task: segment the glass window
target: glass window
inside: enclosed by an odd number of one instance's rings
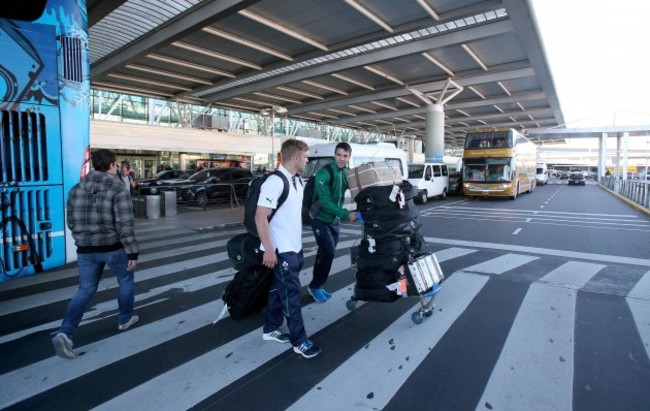
[[[431,180],[432,174],[431,166],[426,168],[425,177],[424,175],[425,180]]]
[[[424,169],[424,165],[422,164],[410,164],[408,165],[409,173],[409,177],[412,178],[421,178],[423,177]]]
[[[434,176],[437,177],[441,177],[441,169],[439,165],[434,165],[433,167],[432,165]]]
[[[448,176],[448,170],[447,165],[442,165],[441,167],[442,171],[442,175],[444,176]]]

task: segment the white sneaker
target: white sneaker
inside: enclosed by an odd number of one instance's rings
[[[128,329],[133,325],[138,322],[139,318],[137,315],[133,315],[129,321],[126,322],[128,323],[118,325],[118,330],[123,331],[127,330]]]
[[[73,349],[73,343],[65,333],[59,332],[53,337],[52,342],[55,350],[55,354],[63,358],[72,359],[76,358],[77,356]]]

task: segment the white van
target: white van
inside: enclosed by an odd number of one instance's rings
[[[449,176],[447,163],[413,163],[408,165],[409,173],[408,181],[419,191],[415,199],[416,201],[423,204],[427,202],[428,198],[435,197],[446,198],[449,184]]]
[[[546,163],[537,163],[536,168],[536,183],[539,185],[546,185],[548,182],[548,169]]]
[[[352,151],[349,163],[349,168],[354,168],[368,162],[381,161],[398,168],[402,171],[402,178],[407,180],[408,176],[407,153],[390,143],[376,143],[362,144],[350,143]],[[324,166],[334,160],[334,156],[335,148],[338,143],[331,143],[310,145],[309,152],[309,161],[302,176],[304,182],[317,172]],[[352,200],[348,190],[346,193],[346,208],[351,209],[355,209],[356,205]]]

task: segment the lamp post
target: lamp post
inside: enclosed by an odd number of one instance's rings
[[[277,105],[272,105],[271,107],[263,109],[260,112],[261,115],[265,117],[271,116],[271,133],[270,133],[272,145],[272,166],[275,170],[276,161],[275,138],[274,128],[275,116],[277,114],[281,115],[285,115],[288,111],[285,107]]]

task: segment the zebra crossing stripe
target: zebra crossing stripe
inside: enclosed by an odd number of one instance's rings
[[[596,273],[606,267],[605,265],[590,263],[575,261],[569,261],[542,277],[539,281],[545,283],[579,289],[583,287]]]
[[[410,319],[412,311],[408,311],[369,343],[366,348],[360,350],[292,405],[289,410],[349,410],[358,408],[383,409],[412,373],[451,326],[488,281],[488,277],[461,273],[457,273],[445,281],[443,289],[436,297],[436,304],[441,310],[436,310],[432,318],[427,319],[420,325],[413,325]],[[371,391],[373,395],[371,399],[367,396]]]
[[[500,355],[487,384],[479,404],[489,404],[494,409],[508,410],[531,409],[546,409],[551,410],[572,409],[575,312],[578,282],[585,284],[604,267],[600,265],[569,261],[541,279],[553,284],[532,283],[521,305]],[[554,280],[564,278],[579,270],[581,274],[568,279],[577,289],[558,290],[558,284]],[[560,285],[565,287],[566,279]]]
[[[188,409],[206,398],[286,351],[290,346],[261,340],[261,323],[260,328],[225,344],[153,379],[101,405],[97,410],[109,410],[130,408],[138,402],[138,409],[144,411],[148,410],[157,411],[168,408],[169,404],[173,404],[180,409]],[[344,303],[350,296],[349,290],[345,287],[335,292],[327,304],[310,304],[302,308],[306,331],[310,336],[349,313]],[[349,256],[345,255],[334,259],[332,267],[332,274],[349,269]],[[301,274],[300,279],[303,286],[311,280],[311,275],[307,276]],[[147,398],[147,404],[140,404],[140,398]],[[179,384],[179,381],[191,381],[191,384]],[[219,311],[214,311],[215,316]]]
[[[647,357],[650,358],[650,271],[647,271],[627,296],[626,300],[632,314],[637,329],[646,351]]]
[[[499,275],[539,258],[532,256],[516,254],[506,254],[478,264],[463,268],[462,272],[474,273],[491,274]]]

